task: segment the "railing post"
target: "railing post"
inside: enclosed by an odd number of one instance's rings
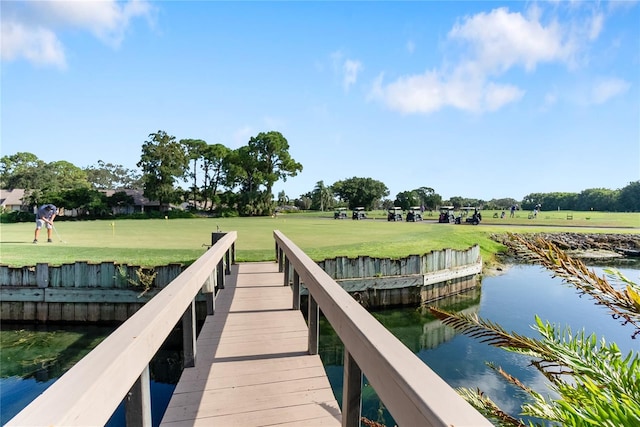
[[[215,311],[215,300],[216,296],[215,291],[216,286],[215,283],[215,277],[212,271],[207,279],[204,284],[202,290],[203,295],[205,296],[207,315],[214,315]]]
[[[294,267],[293,276],[293,309],[295,310],[299,310],[300,308],[300,278],[298,272],[297,272]]]
[[[230,270],[231,262],[231,251],[230,249],[226,251],[225,256],[225,273],[226,275],[230,275],[231,273],[231,268]]]
[[[318,354],[319,332],[319,308],[317,303],[309,291],[308,298],[308,328],[309,326],[308,335],[308,352],[310,355],[314,355]]]
[[[344,354],[343,396],[342,409],[342,427],[355,427],[360,426],[361,412],[362,371],[345,347]]]
[[[235,241],[231,246],[231,263],[234,264],[236,263],[236,254]]]
[[[290,280],[290,263],[289,259],[285,257],[284,268],[284,286],[289,286]]]
[[[284,259],[283,261],[284,255],[283,250],[280,248],[278,248],[278,257],[277,255],[278,263],[278,272],[282,272],[283,270],[283,265]]]
[[[225,275],[224,261],[221,259],[217,265],[216,269],[217,277],[217,288],[220,289],[224,289]]]
[[[152,421],[150,387],[150,378],[149,367],[147,364],[140,376],[133,385],[125,399],[125,419],[127,427],[152,427]]]
[[[195,304],[195,299],[193,299],[182,317],[183,339],[184,367],[195,367],[196,353],[196,335]]]

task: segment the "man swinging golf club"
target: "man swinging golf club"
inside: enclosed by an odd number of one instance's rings
[[[48,242],[51,243],[52,241],[52,236],[53,222],[58,212],[56,206],[52,204],[46,204],[41,206],[38,210],[36,214],[36,226],[33,244],[38,242],[40,231],[43,225],[46,225],[47,231]]]

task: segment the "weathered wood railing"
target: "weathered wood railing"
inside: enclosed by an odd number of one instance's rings
[[[293,308],[300,308],[299,290],[301,282],[309,291],[308,315],[309,331],[309,352],[317,355],[319,335],[318,322],[320,309],[345,346],[342,415],[342,426],[360,426],[362,374],[366,377],[399,426],[491,426],[492,424],[463,399],[447,384],[361,306],[300,249],[281,232],[274,231],[276,254],[280,270],[284,272],[284,286],[294,285]]]
[[[151,426],[149,363],[177,323],[182,320],[184,331],[184,366],[195,366],[195,298],[201,289],[207,294],[209,314],[213,314],[215,306],[214,281],[221,288],[230,263],[234,262],[237,232],[230,232],[223,235],[214,232],[212,247],[116,330],[30,404],[8,422],[7,426],[72,426],[105,425],[121,402],[125,400],[127,425]],[[224,266],[225,260],[227,265],[226,272]]]

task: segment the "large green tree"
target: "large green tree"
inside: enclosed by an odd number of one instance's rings
[[[417,194],[420,201],[419,205],[420,205],[427,209],[435,209],[442,204],[442,197],[438,194],[437,194],[433,188],[423,186],[413,191]]]
[[[250,138],[248,145],[250,154],[255,158],[257,167],[263,180],[262,184],[265,186],[267,194],[271,194],[274,183],[281,179],[285,182],[288,177],[296,176],[298,172],[302,171],[302,165],[294,160],[289,153],[289,144],[285,137],[279,132],[275,131],[261,132],[255,137]]]
[[[618,191],[602,188],[595,188],[591,189],[585,189],[578,195],[577,202],[575,209],[583,211],[595,210],[598,211],[612,211],[616,210]]]
[[[198,189],[197,181],[198,171],[197,165],[199,160],[201,160],[208,145],[205,141],[198,139],[181,139],[180,142],[184,147],[186,153],[189,160],[193,162],[192,171],[187,174],[192,180],[192,184],[191,188],[193,204],[196,206]]]
[[[174,136],[169,135],[164,131],[160,130],[155,133],[149,134],[149,139],[143,143],[141,158],[137,164],[142,170],[143,174],[142,178],[144,189],[144,195],[151,200],[159,200],[161,210],[167,210],[170,203],[180,201],[181,191],[176,188],[176,183],[184,178],[189,166],[189,159],[183,145],[178,142]]]
[[[380,200],[384,197],[388,196],[389,190],[385,184],[371,178],[354,177],[335,182],[331,187],[333,193],[343,201],[347,203],[350,209],[361,206],[368,210],[374,209]]]
[[[103,190],[112,189],[127,189],[140,188],[141,184],[139,174],[118,164],[107,163],[99,159],[96,164],[83,169],[87,175],[87,180],[91,183],[94,188]]]
[[[222,144],[211,144],[204,148],[202,154],[203,159],[201,165],[204,180],[201,192],[205,209],[208,204],[211,211],[220,203],[219,191],[226,185],[228,172],[229,158],[232,150]]]
[[[28,190],[38,188],[45,184],[43,175],[45,170],[46,162],[42,161],[34,154],[27,152],[19,152],[12,155],[6,155],[0,158],[0,187],[10,189],[20,188]]]
[[[640,212],[640,181],[634,181],[636,182],[631,182],[626,186],[621,189],[618,196],[618,210],[623,211]]]
[[[394,206],[400,207],[404,210],[408,210],[410,207],[419,205],[420,200],[414,189],[413,191],[404,191],[397,194],[394,202]]]
[[[242,215],[272,215],[274,207],[272,190],[274,183],[280,179],[285,181],[289,177],[296,176],[302,169],[302,165],[294,160],[290,155],[288,142],[279,132],[269,131],[250,138],[248,145],[238,148],[229,156],[228,167],[228,188],[240,187],[240,191],[236,198],[237,211]]]

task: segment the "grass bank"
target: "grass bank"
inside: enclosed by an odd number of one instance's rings
[[[591,212],[573,213],[573,220],[567,220],[567,212],[541,212],[536,219],[529,219],[524,211],[514,218],[493,218],[493,212],[484,213],[483,222],[479,226],[446,224],[437,224],[435,212],[433,217],[425,216],[425,221],[416,223],[388,222],[384,213],[373,213],[374,219],[359,221],[332,219],[332,213],[283,214],[273,218],[217,218],[133,220],[57,221],[52,243],[46,243],[44,229],[40,238],[41,243],[32,244],[34,223],[2,224],[0,236],[0,263],[17,266],[34,265],[39,262],[58,264],[80,261],[113,261],[137,265],[160,265],[176,262],[188,264],[200,256],[210,243],[212,231],[238,231],[237,256],[239,261],[274,260],[273,230],[278,229],[287,235],[314,260],[343,256],[401,257],[445,248],[462,249],[478,243],[485,262],[491,263],[496,253],[504,250],[503,246],[491,240],[491,234],[511,232],[559,232],[568,231],[606,233],[640,233],[640,214],[626,214]]]

